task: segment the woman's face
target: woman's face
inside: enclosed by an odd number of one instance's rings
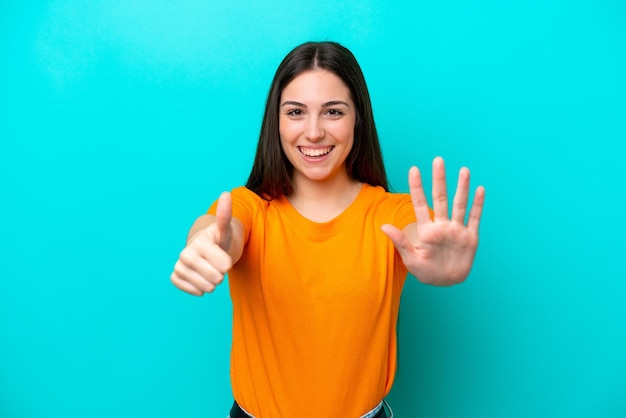
[[[353,145],[356,110],[349,89],[341,79],[333,73],[326,70],[316,69],[302,73],[292,80],[283,90],[280,101],[279,118],[279,128],[282,150],[294,167],[293,182],[296,187],[303,181],[327,182],[332,181],[350,181],[345,166],[345,161]]]

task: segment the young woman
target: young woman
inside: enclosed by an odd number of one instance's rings
[[[469,274],[478,244],[478,231],[485,191],[479,186],[466,223],[469,189],[469,170],[460,169],[457,189],[449,218],[444,163],[440,157],[433,161],[433,211],[428,208],[419,170],[415,166],[409,170],[410,194],[394,194],[389,192],[367,87],[359,65],[350,51],[337,43],[303,43],[288,54],[278,68],[269,93],[254,165],[246,185],[224,194],[193,225],[170,280],[176,287],[195,296],[214,291],[228,273],[233,309],[233,336],[231,360],[231,380],[235,402],[230,417],[388,417],[382,401],[393,385],[396,365],[396,327],[401,291],[408,272],[430,285],[451,285],[462,282]]]

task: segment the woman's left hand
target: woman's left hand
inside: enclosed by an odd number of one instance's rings
[[[465,219],[467,211],[469,191],[469,170],[463,166],[459,173],[458,184],[453,203],[451,216],[449,218],[444,161],[440,156],[433,160],[433,185],[432,189],[434,218],[431,219],[419,169],[413,166],[409,171],[409,188],[417,222],[409,225],[402,231],[392,225],[383,225],[382,230],[393,242],[409,272],[424,283],[441,286],[457,284],[463,282],[470,272],[478,244],[478,230],[486,192],[482,186],[478,187],[474,195],[474,199],[466,224]]]

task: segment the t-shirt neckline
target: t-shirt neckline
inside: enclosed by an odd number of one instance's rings
[[[275,201],[278,207],[286,216],[290,222],[300,231],[310,236],[325,237],[336,234],[353,222],[359,219],[358,212],[363,206],[364,200],[366,202],[368,191],[373,187],[364,182],[357,195],[347,208],[331,220],[324,222],[316,222],[306,217],[297,211],[289,201],[286,196],[282,196]]]

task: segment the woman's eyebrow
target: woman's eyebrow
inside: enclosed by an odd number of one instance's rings
[[[334,101],[330,101],[323,104],[322,107],[328,107],[332,106],[343,105],[349,107],[350,107],[348,103],[340,100],[332,100]],[[304,104],[296,101],[286,101],[281,104],[281,108],[283,106],[296,106],[305,108],[308,107]]]
[[[333,100],[335,101],[330,101],[323,104],[322,107],[328,107],[332,106],[343,105],[347,107],[350,107],[348,103],[340,100]]]
[[[283,106],[293,106],[302,107],[306,108],[307,106],[301,103],[294,101],[286,101],[281,104],[281,108]]]

